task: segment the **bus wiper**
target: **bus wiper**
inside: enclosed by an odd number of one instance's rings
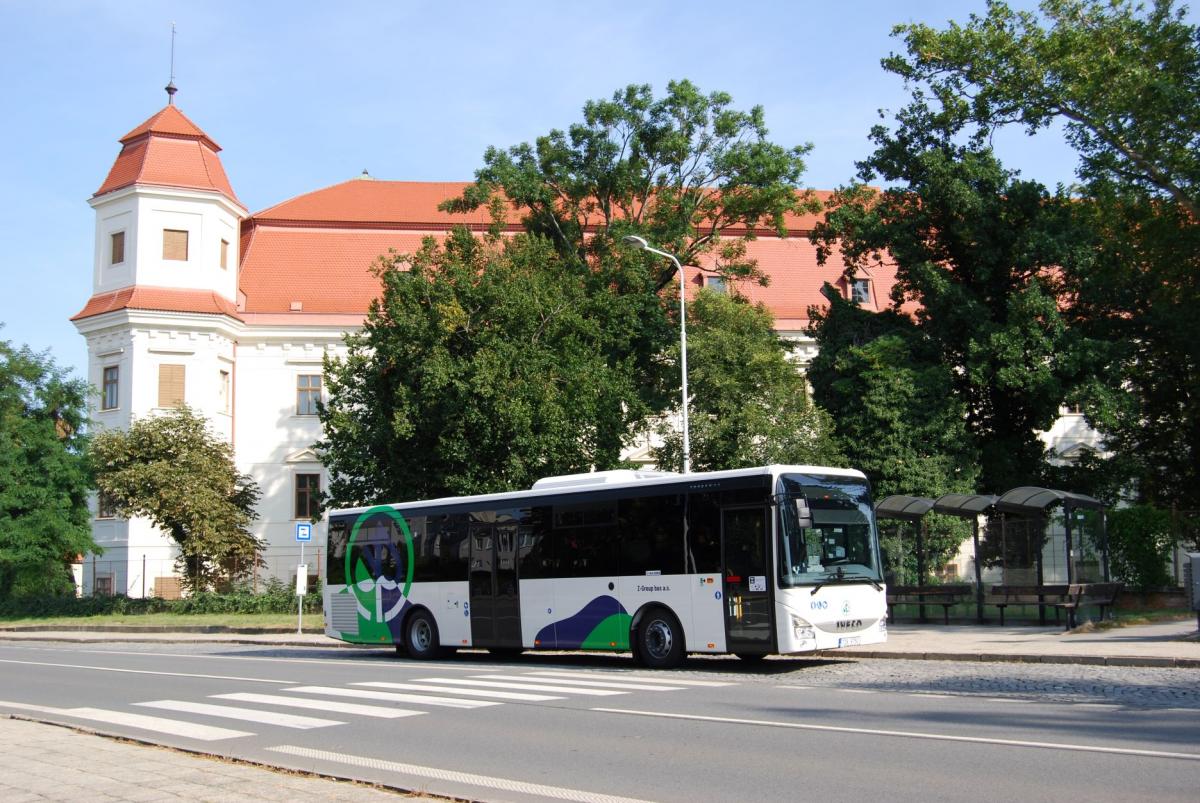
[[[823,586],[832,582],[841,582],[845,580],[866,580],[878,591],[882,591],[882,585],[873,578],[866,575],[845,572],[843,568],[839,566],[835,572],[828,572],[824,580],[814,586],[809,595],[815,595]]]

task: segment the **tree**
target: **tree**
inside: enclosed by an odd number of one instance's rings
[[[47,356],[0,340],[0,600],[11,596],[47,593],[70,593],[75,587],[69,568],[79,554],[101,551],[92,541],[87,500],[89,481],[82,453],[87,441],[83,433],[86,420],[86,383],[72,379]]]
[[[808,399],[804,377],[788,357],[788,345],[775,333],[772,316],[764,306],[747,302],[744,298],[703,289],[688,307],[689,388],[693,397],[689,408],[692,466],[699,470],[721,470],[777,463],[836,465],[845,460],[832,443],[833,425],[828,415]],[[677,404],[660,430],[664,444],[653,452],[658,465],[666,469],[682,464],[682,435],[674,424],[680,415]]]
[[[746,257],[746,243],[762,228],[785,234],[785,215],[817,207],[813,198],[797,189],[809,145],[786,148],[769,142],[762,108],[736,111],[728,94],[717,92],[705,95],[687,80],[669,83],[665,97],[655,98],[649,85],[630,85],[607,100],[587,102],[581,123],[505,150],[489,147],[474,184],[444,207],[457,212],[488,206],[503,215],[509,207],[521,215],[525,230],[550,240],[564,268],[582,273],[600,335],[594,341],[610,365],[626,372],[622,385],[634,389],[634,395],[611,399],[601,408],[624,424],[616,428],[598,420],[597,468],[615,467],[630,433],[628,424],[661,412],[678,389],[661,356],[672,345],[674,329],[660,293],[676,278],[671,264],[648,253],[631,253],[619,243],[624,235],[639,234],[689,265],[704,260],[733,283],[739,280],[765,281],[754,260]]]
[[[930,90],[946,104],[959,104],[984,138],[999,125],[1020,124],[1031,132],[1058,122],[1081,157],[1082,200],[1075,207],[1097,231],[1096,257],[1085,270],[1067,270],[1069,315],[1094,337],[1113,346],[1104,358],[1108,387],[1095,387],[1086,410],[1123,466],[1132,466],[1139,496],[1162,506],[1200,507],[1200,361],[1194,324],[1200,263],[1200,28],[1185,21],[1185,9],[1168,0],[1158,0],[1148,5],[1121,0],[1045,0],[1040,13],[1014,12],[1001,2],[989,3],[987,15],[939,31],[922,25],[898,26],[908,52],[885,60],[885,67]]]
[[[729,278],[757,278],[755,263],[745,257],[745,241],[764,226],[781,232],[785,215],[811,204],[797,189],[806,147],[784,148],[769,143],[761,109],[736,111],[725,93],[702,94],[687,81],[669,84],[667,96],[656,100],[647,86],[633,86],[584,108],[584,122],[508,150],[488,149],[475,183],[443,207],[458,212],[488,206],[495,224],[483,238],[456,230],[441,247],[428,241],[416,255],[388,255],[375,268],[384,288],[360,333],[350,338],[347,358],[326,363],[330,401],[321,414],[327,437],[318,445],[333,474],[330,491],[335,504],[503,490],[526,486],[545,474],[616,468],[632,435],[666,410],[678,392],[678,372],[669,357],[676,329],[668,287],[676,274],[664,260],[620,245],[621,236],[638,232],[689,262],[711,257]],[[525,234],[504,238],[505,216],[514,210],[522,216]]]
[[[489,148],[473,185],[444,207],[453,211],[473,210],[495,201],[498,192],[522,215],[526,230],[548,237],[567,261],[600,267],[622,234],[637,233],[691,265],[708,253],[718,256],[715,268],[730,278],[760,277],[752,260],[746,259],[744,244],[763,226],[785,235],[785,213],[819,208],[811,195],[797,191],[809,145],[786,148],[770,143],[761,106],[744,113],[731,108],[732,98],[722,91],[705,95],[687,80],[669,82],[666,97],[654,99],[650,85],[630,85],[609,99],[585,103],[583,122],[506,150]],[[675,277],[670,265],[659,264],[653,287],[660,290]]]
[[[966,416],[966,429],[981,462],[980,481],[986,490],[998,492],[1039,481],[1046,465],[1038,432],[1050,428],[1065,398],[1086,383],[1094,345],[1070,327],[1059,306],[1063,293],[1062,272],[1074,270],[1091,258],[1089,229],[1079,225],[1070,200],[1005,170],[986,143],[975,140],[961,141],[962,109],[952,104],[934,111],[918,92],[913,103],[899,114],[895,131],[879,125],[871,133],[877,150],[859,165],[860,184],[839,190],[829,202],[830,212],[812,235],[823,258],[839,245],[849,274],[894,262],[897,275],[891,298],[897,315],[908,304],[925,352],[934,354]],[[879,193],[865,185],[879,178],[894,186]],[[814,331],[820,340],[823,318],[818,315]]]
[[[168,534],[181,549],[176,566],[189,590],[196,592],[222,587],[249,575],[261,562],[262,542],[249,531],[250,524],[257,519],[256,504],[261,494],[253,478],[235,470],[232,445],[212,434],[204,418],[185,406],[163,415],[133,420],[128,431],[110,430],[95,435],[89,452],[98,489],[110,500],[117,514],[124,517],[144,516]]]
[[[610,406],[615,399],[636,398],[628,370],[608,362],[592,312],[598,301],[588,295],[584,276],[566,268],[545,238],[528,235],[481,239],[459,228],[441,245],[430,239],[411,257],[392,255],[376,264],[384,294],[373,303],[361,332],[348,337],[349,352],[345,360],[328,360],[325,369],[331,399],[319,412],[326,436],[319,448],[332,476],[330,495],[336,505],[521,489],[544,475],[585,471],[599,461],[599,442],[608,436],[600,427],[621,427],[625,413]]]
[[[948,493],[974,493],[979,473],[979,451],[967,430],[966,405],[955,391],[952,370],[942,361],[937,345],[925,336],[913,320],[895,309],[873,314],[842,298],[831,287],[826,290],[831,303],[827,310],[813,310],[812,327],[820,348],[808,372],[817,404],[835,412],[836,444],[847,455],[848,463],[865,471],[878,499],[897,494],[936,498]],[[961,521],[929,513],[922,521],[926,567],[944,566],[970,531]],[[916,553],[901,535],[910,525],[880,527],[891,570],[901,585],[918,582]]]

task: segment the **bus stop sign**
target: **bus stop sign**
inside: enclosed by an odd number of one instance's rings
[[[312,541],[312,523],[297,523],[296,525],[295,540],[302,543]]]

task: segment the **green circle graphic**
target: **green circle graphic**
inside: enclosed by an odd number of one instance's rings
[[[413,579],[414,565],[414,549],[411,531],[405,519],[398,511],[387,505],[378,505],[363,512],[356,520],[351,530],[347,545],[345,561],[345,573],[348,587],[355,589],[356,597],[358,591],[357,584],[354,580],[355,575],[352,571],[352,562],[353,550],[359,530],[366,521],[376,514],[386,514],[396,523],[404,537],[407,556],[404,587],[401,592],[401,597],[407,599]]]

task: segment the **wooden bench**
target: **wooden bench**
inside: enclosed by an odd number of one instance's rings
[[[893,619],[893,607],[897,604],[914,604],[922,606],[921,615],[923,620],[923,606],[930,604],[942,605],[944,612],[944,623],[949,625],[949,611],[952,606],[971,598],[973,594],[973,587],[967,584],[947,584],[936,586],[890,586],[887,590],[887,602],[889,610],[889,619]]]
[[[1089,583],[1087,584],[1073,584],[1069,586],[1066,599],[1059,605],[1068,611],[1068,629],[1073,629],[1076,625],[1076,612],[1079,608],[1089,605],[1099,606],[1100,610],[1100,620],[1104,619],[1108,608],[1115,606],[1117,598],[1123,587],[1122,583]]]
[[[1005,608],[1009,605],[1031,605],[1046,606],[1067,611],[1067,629],[1075,628],[1075,611],[1086,605],[1098,605],[1101,610],[1101,619],[1105,614],[1106,609],[1115,605],[1116,599],[1122,587],[1121,583],[1086,583],[1084,584],[1028,586],[994,585],[986,602],[998,608],[1000,612],[1000,624],[1004,626]]]

